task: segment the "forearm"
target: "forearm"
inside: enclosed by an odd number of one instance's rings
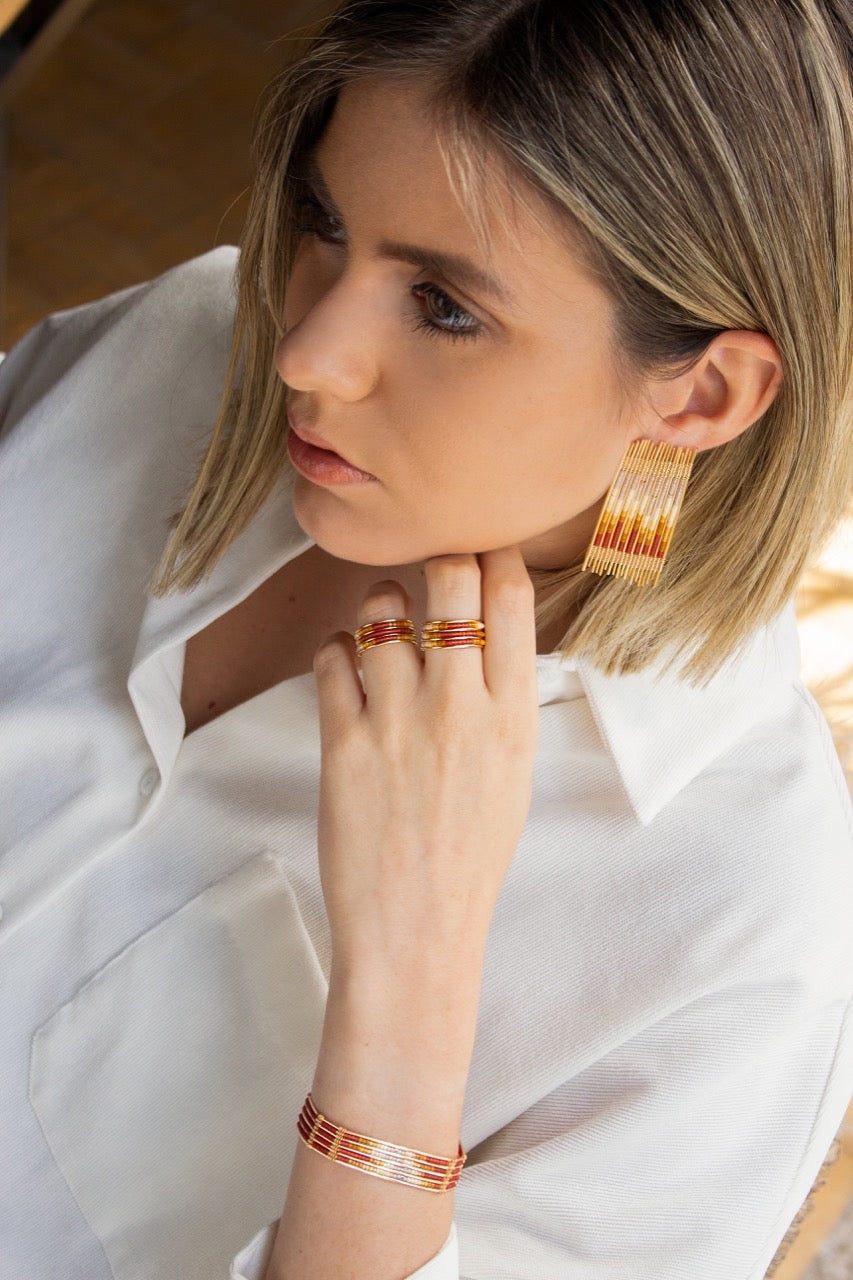
[[[473,1046],[484,954],[494,907],[529,807],[538,718],[532,585],[517,547],[482,554],[439,557],[425,563],[428,619],[483,618],[489,644],[415,650],[411,644],[378,644],[363,651],[359,682],[354,637],[339,632],[319,650],[315,660],[322,754],[317,850],[334,955],[324,1029],[313,1089],[316,1107],[335,1124],[376,1139],[450,1159],[457,1155],[463,1102]],[[442,1247],[452,1222],[453,1195],[398,1185],[333,1162],[299,1144],[266,1280],[401,1280],[427,1263]],[[364,600],[359,625],[412,616],[412,603],[397,584],[382,583]]]
[[[318,1108],[336,1124],[407,1147],[447,1157],[457,1154],[463,1101],[472,1048],[479,986],[479,966],[474,965],[449,988],[446,969],[441,987],[428,981],[409,993],[402,983],[333,978],[312,1092]],[[454,1193],[437,1194],[389,1182],[324,1158],[301,1143],[295,1156],[286,1201],[265,1280],[399,1280],[417,1270],[440,1250],[451,1227]]]

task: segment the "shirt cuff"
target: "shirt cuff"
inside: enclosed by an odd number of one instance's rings
[[[230,1280],[263,1280],[272,1250],[278,1225],[276,1221],[257,1235],[237,1256],[232,1262],[230,1270]],[[406,1280],[459,1280],[458,1244],[455,1223],[452,1223],[448,1238],[438,1254],[409,1276]]]

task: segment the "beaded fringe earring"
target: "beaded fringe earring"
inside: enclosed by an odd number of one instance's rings
[[[638,585],[655,585],[659,579],[696,455],[696,449],[639,439],[629,445],[608,493],[582,569],[600,574],[624,578]]]

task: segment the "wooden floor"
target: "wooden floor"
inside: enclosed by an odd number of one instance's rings
[[[10,133],[7,275],[0,348],[7,347],[43,315],[143,280],[186,258],[237,238],[242,221],[248,177],[247,152],[256,100],[261,89],[284,61],[300,27],[331,6],[319,0],[97,0],[62,45],[46,60],[16,100]],[[853,1160],[848,1136],[841,1159],[776,1280],[802,1280],[817,1247],[853,1190]],[[847,655],[853,650],[853,624],[844,618],[834,627],[843,653],[824,686],[824,704],[853,771],[853,675]],[[808,579],[801,597],[801,615],[850,608],[853,597],[853,542],[840,561]]]
[[[14,103],[10,133],[6,294],[0,346],[7,347],[41,316],[148,278],[193,255],[237,238],[242,221],[248,175],[247,153],[255,104],[261,89],[283,63],[297,30],[331,5],[312,0],[97,0],[62,44],[36,72]]]

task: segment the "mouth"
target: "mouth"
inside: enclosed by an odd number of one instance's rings
[[[288,414],[289,429],[287,439],[288,454],[296,470],[308,480],[323,485],[357,484],[375,481],[375,476],[357,467],[332,449],[324,439],[311,429],[294,423],[293,416]]]

